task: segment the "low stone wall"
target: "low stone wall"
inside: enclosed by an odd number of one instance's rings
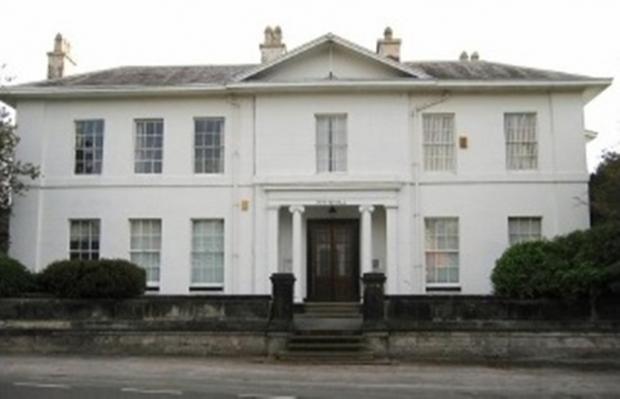
[[[620,297],[601,298],[593,312],[588,302],[569,303],[549,300],[517,300],[486,296],[440,295],[386,296],[385,333],[375,332],[369,335],[370,344],[376,352],[382,352],[392,359],[439,361],[484,361],[538,363],[569,363],[582,364],[586,362],[602,365],[619,365],[620,351]]]
[[[488,329],[493,327],[499,329],[519,329],[543,330],[551,328],[586,329],[614,329],[620,327],[620,296],[601,298],[593,310],[587,301],[564,302],[555,300],[522,300],[488,296],[454,295],[409,295],[407,296],[387,296],[386,301],[386,322],[389,330],[455,329]]]
[[[270,296],[146,296],[138,299],[122,300],[63,300],[50,298],[0,299],[0,353],[60,353],[146,355],[230,355],[257,356],[266,354],[268,346],[265,332],[269,326]]]

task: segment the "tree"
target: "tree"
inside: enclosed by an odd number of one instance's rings
[[[602,161],[598,166],[596,170],[590,177],[589,191],[590,201],[590,210],[592,225],[613,221],[620,221],[620,153],[614,152],[604,152]]]
[[[40,174],[39,167],[27,162],[22,162],[15,159],[15,151],[20,139],[16,134],[16,127],[6,106],[0,103],[0,251],[5,253],[8,249],[10,239],[8,230],[12,200],[15,195],[21,195],[28,189],[27,180],[36,179]],[[8,80],[0,75],[0,91],[3,87],[2,84]],[[2,72],[3,67],[0,67],[0,72]]]

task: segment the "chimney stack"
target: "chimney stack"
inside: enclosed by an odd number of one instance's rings
[[[70,49],[70,44],[59,32],[55,38],[53,51],[47,53],[48,59],[48,68],[47,79],[56,79],[61,78],[69,74],[69,73],[76,65],[75,61],[71,58]]]
[[[261,53],[261,63],[266,63],[270,62],[286,53],[286,47],[284,43],[282,43],[282,29],[278,26],[272,29],[270,26],[267,26],[264,32],[264,42],[259,46]]]
[[[400,52],[401,40],[393,38],[393,32],[390,27],[386,27],[384,31],[384,37],[377,40],[377,48],[376,50],[377,54],[383,56],[391,58],[394,60],[399,61],[400,59]]]

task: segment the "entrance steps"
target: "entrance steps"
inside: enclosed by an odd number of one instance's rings
[[[285,345],[285,349],[277,354],[276,358],[280,360],[296,362],[354,364],[375,364],[383,361],[384,359],[377,358],[369,348],[362,330],[362,321],[361,308],[359,303],[336,303],[323,302],[319,303],[305,303],[294,316],[293,325],[293,333],[289,336]]]

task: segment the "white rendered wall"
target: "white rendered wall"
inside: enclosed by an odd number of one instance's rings
[[[190,224],[192,218],[224,218],[226,232],[225,293],[270,293],[269,273],[290,268],[290,203],[307,204],[303,219],[319,217],[318,200],[327,199],[346,206],[352,217],[359,217],[356,207],[363,202],[377,205],[373,217],[373,258],[379,259],[382,268],[397,271],[396,284],[390,293],[421,293],[425,291],[423,259],[423,218],[433,216],[455,216],[459,218],[461,244],[461,284],[463,293],[487,293],[491,290],[489,275],[496,259],[507,246],[507,217],[512,216],[542,216],[544,235],[550,237],[588,226],[587,189],[581,96],[577,93],[505,95],[497,94],[455,94],[438,103],[441,96],[359,92],[354,94],[296,94],[235,97],[25,102],[18,104],[20,143],[18,157],[42,165],[44,176],[37,184],[43,185],[15,201],[11,254],[36,270],[68,254],[68,221],[72,218],[102,218],[102,257],[128,257],[129,218],[162,218],[163,233],[161,293],[187,293],[189,284]],[[455,112],[456,135],[468,137],[468,149],[457,149],[457,172],[433,173],[421,171],[421,121],[423,112]],[[510,172],[505,169],[503,112],[537,112],[540,167],[535,171]],[[315,156],[315,115],[322,113],[347,113],[348,171],[342,174],[317,174]],[[226,167],[223,175],[193,175],[193,117],[220,116],[226,117]],[[73,176],[74,119],[105,118],[105,144],[102,176]],[[133,121],[137,118],[164,118],[164,174],[139,176],[133,174]],[[271,202],[281,204],[278,265],[267,264],[267,212]],[[391,243],[386,242],[386,203],[396,208],[396,265],[386,265]],[[249,208],[241,211],[241,200],[248,200]]]

